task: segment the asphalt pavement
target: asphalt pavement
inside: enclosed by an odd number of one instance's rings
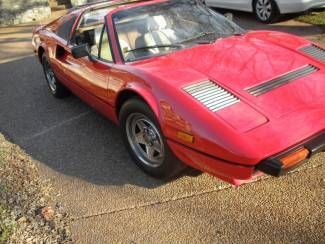
[[[264,177],[256,182],[235,188],[207,174],[196,176],[184,175],[170,182],[159,181],[147,176],[134,165],[123,146],[118,129],[114,124],[106,119],[74,96],[61,100],[53,98],[49,93],[41,67],[31,52],[30,33],[33,25],[24,25],[16,27],[0,28],[0,130],[7,138],[20,146],[37,161],[42,177],[50,180],[62,204],[73,218],[72,229],[75,240],[80,243],[206,243],[325,243],[325,176],[324,153],[317,156],[305,165],[289,175],[279,178]],[[291,20],[268,26],[258,24],[250,15],[240,14],[236,19],[242,26],[251,29],[272,29],[294,33],[316,41],[323,42],[325,30]]]

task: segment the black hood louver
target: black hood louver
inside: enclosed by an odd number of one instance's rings
[[[308,46],[307,46],[300,49],[298,50],[300,51],[307,55],[312,57],[320,61],[321,62],[325,62],[325,51],[324,49],[313,44]]]
[[[319,70],[320,69],[312,65],[308,65],[288,73],[271,80],[251,88],[246,89],[250,94],[254,96],[258,96],[268,92],[286,84],[287,84],[302,77],[304,77],[310,75],[310,74]]]

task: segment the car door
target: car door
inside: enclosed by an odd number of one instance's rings
[[[105,102],[107,101],[107,96],[108,82],[112,66],[113,66],[113,59],[111,49],[109,44],[108,35],[107,29],[105,24],[103,24],[98,27],[94,29],[95,39],[93,45],[90,46],[90,53],[91,57],[84,57],[77,59],[73,57],[71,53],[68,53],[63,60],[65,72],[65,76],[69,81],[67,82],[74,83],[71,85],[75,85],[75,89],[79,89],[80,93],[87,93],[84,95],[99,99]],[[84,94],[78,94],[82,96]]]
[[[245,11],[252,11],[252,0],[205,0],[205,1],[208,6],[221,8],[238,10]]]
[[[62,60],[65,56],[66,53],[71,52],[68,44],[70,36],[71,30],[76,20],[77,16],[75,15],[67,15],[62,17],[51,26],[52,31],[46,30],[47,36],[50,37],[45,39],[45,44],[47,47],[48,51],[47,55],[51,63],[52,68],[56,75],[59,80],[65,80],[64,73],[64,66]]]

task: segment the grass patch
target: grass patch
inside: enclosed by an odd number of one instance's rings
[[[297,19],[298,21],[307,23],[311,24],[325,27],[325,11],[315,11],[317,12],[312,12],[308,14],[297,17]]]

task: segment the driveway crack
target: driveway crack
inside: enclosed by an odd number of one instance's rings
[[[109,211],[93,214],[86,215],[78,217],[73,218],[73,221],[81,220],[86,219],[92,218],[119,213],[121,212],[133,210],[160,205],[165,204],[176,201],[180,201],[182,200],[200,196],[223,191],[230,189],[235,187],[231,185],[223,185],[209,190],[193,193],[188,194],[172,198],[155,201],[142,204],[138,205],[123,207],[125,208],[114,209]],[[307,171],[308,170],[318,168],[322,166],[324,166],[324,164],[320,163],[322,164],[312,165],[312,166],[299,169],[299,168],[293,171],[288,173],[288,175],[294,174]],[[274,178],[274,177],[269,176],[265,176],[252,181],[254,182],[247,183],[250,184],[255,183]]]
[[[53,130],[64,125],[69,124],[69,123],[79,119],[85,116],[86,116],[92,112],[93,111],[87,111],[78,115],[63,121],[59,123],[45,129],[41,131],[30,136],[25,137],[18,139],[19,143],[25,142],[36,138],[48,133]]]

